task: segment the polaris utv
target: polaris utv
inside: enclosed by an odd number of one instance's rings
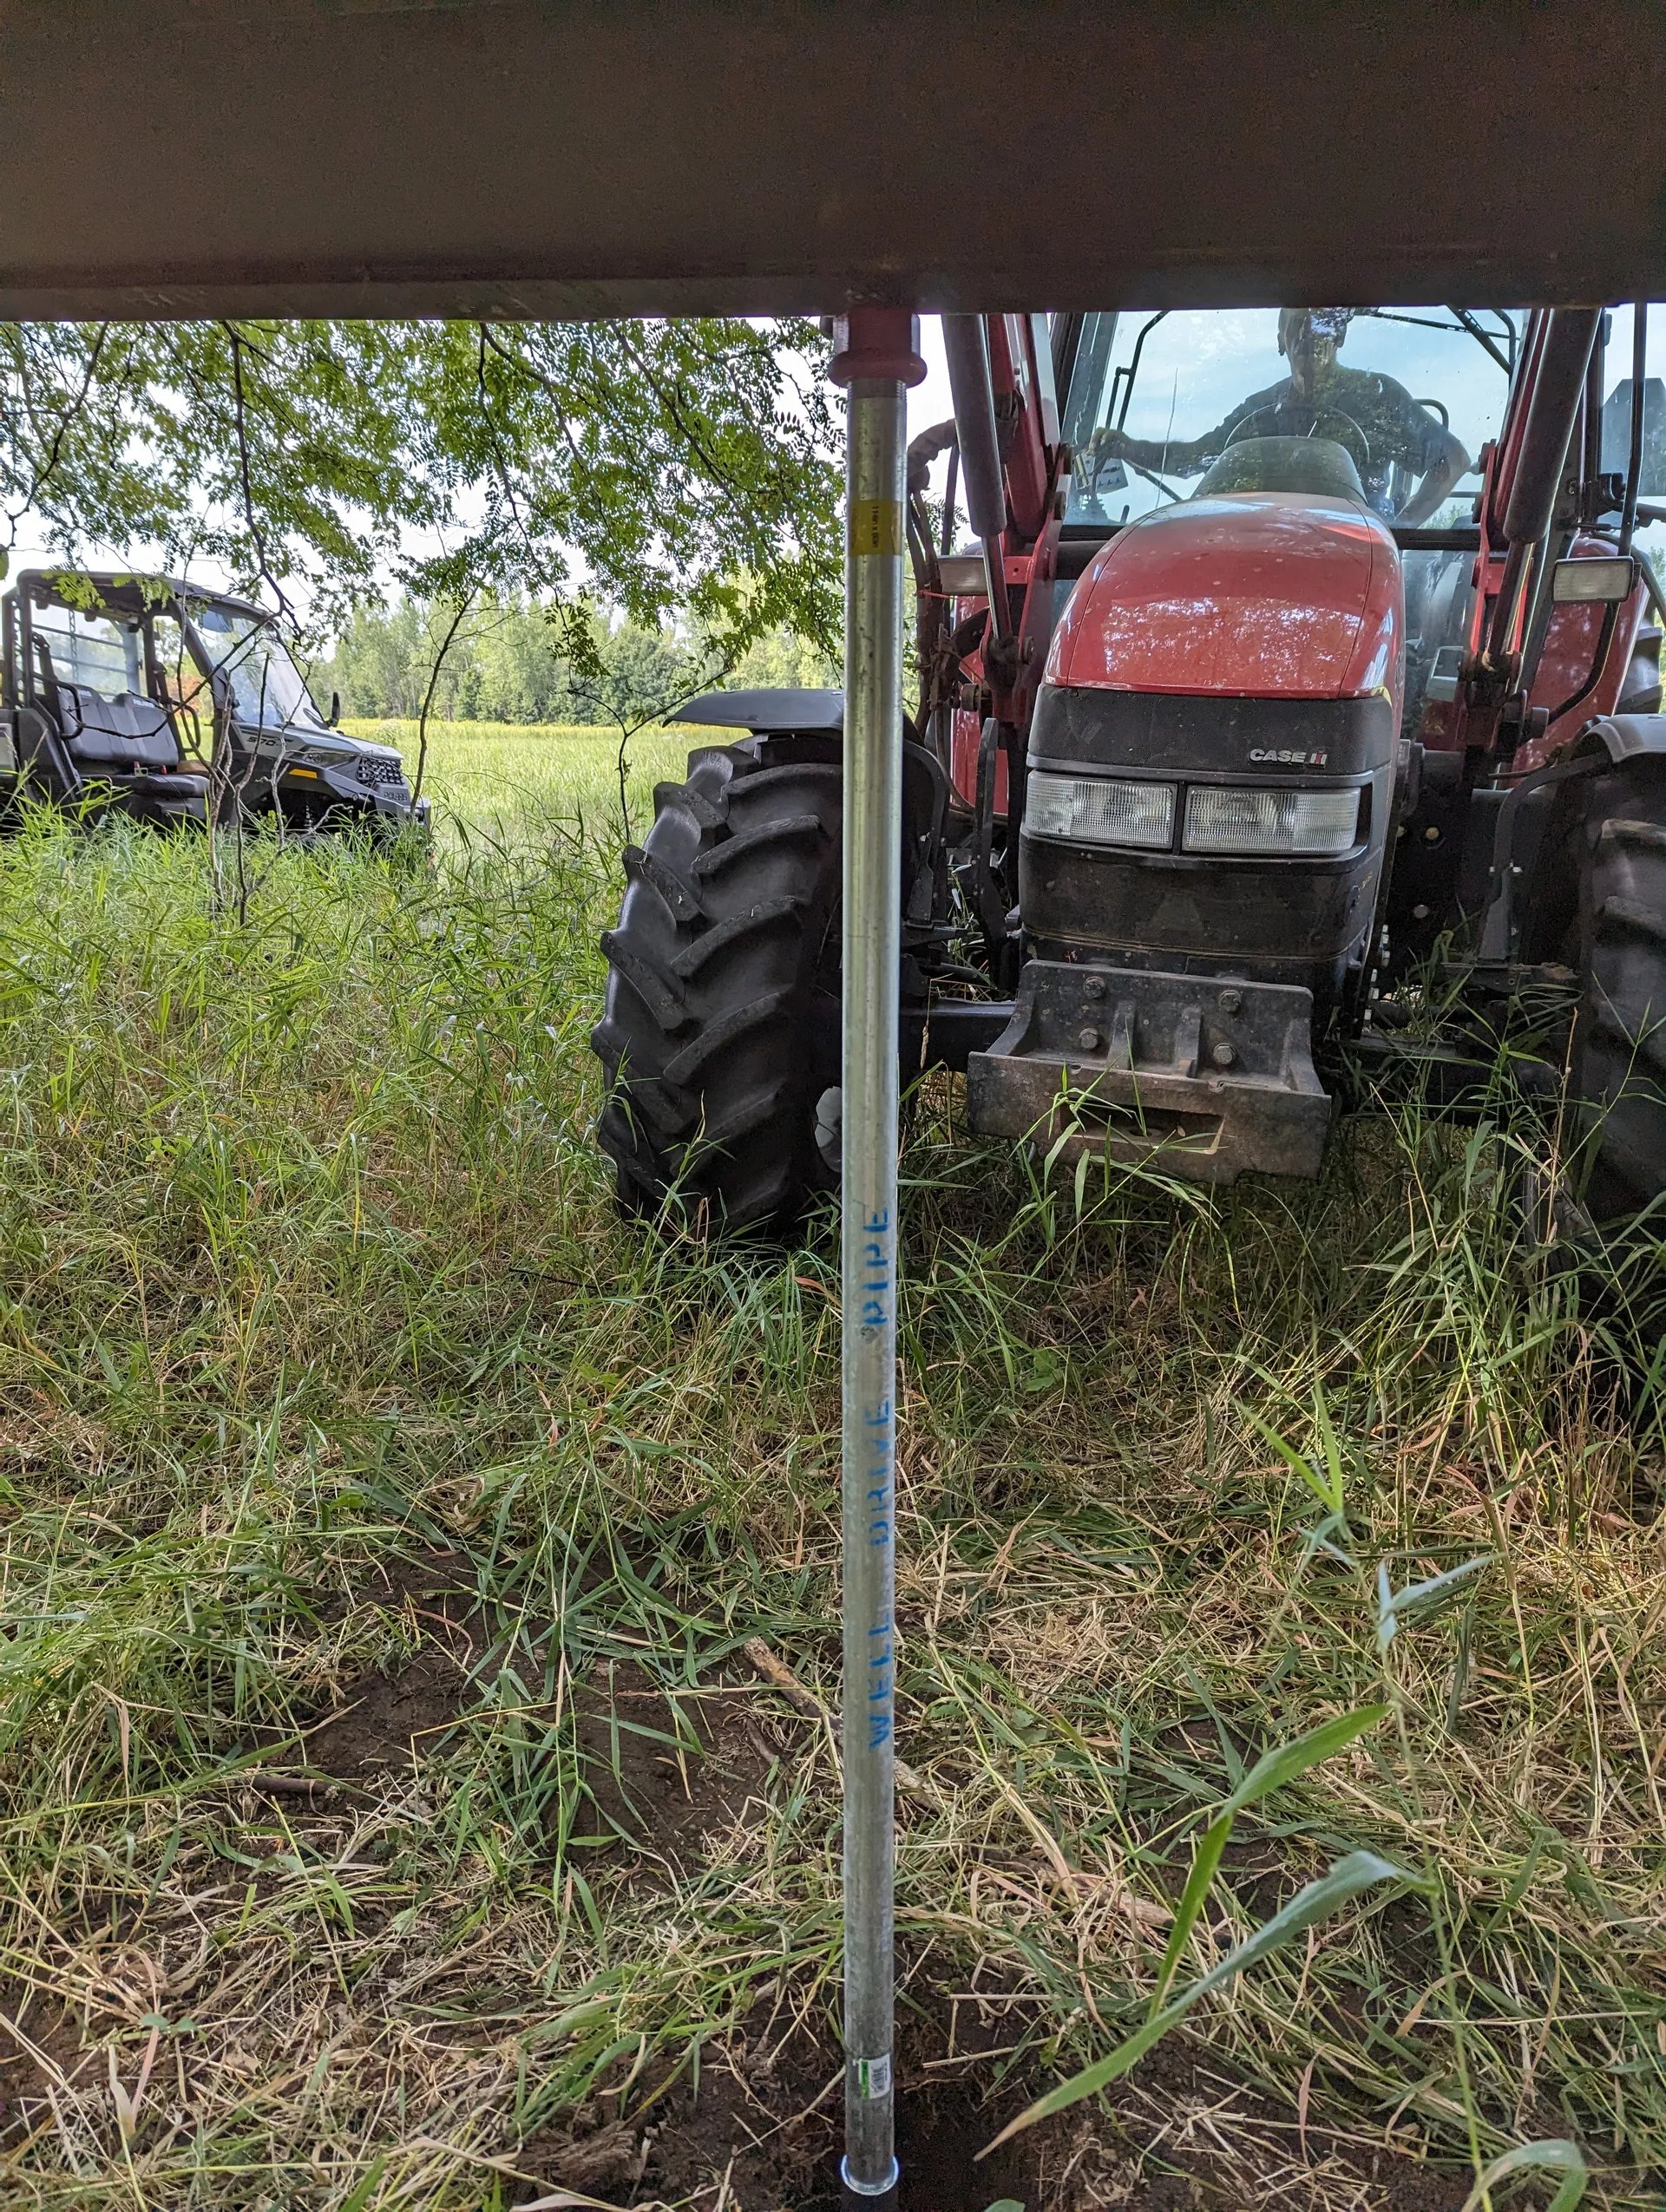
[[[23,572],[0,604],[0,821],[15,825],[23,801],[55,802],[88,821],[115,808],[159,828],[207,821],[281,823],[290,834],[306,836],[356,829],[385,838],[428,815],[428,801],[414,801],[397,749],[348,736],[319,713],[270,612],[252,603],[163,577],[37,570]]]

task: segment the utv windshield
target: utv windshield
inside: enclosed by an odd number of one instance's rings
[[[1387,519],[1418,522],[1467,520],[1482,447],[1500,427],[1523,317],[1500,310],[1418,309],[1181,311],[1090,314],[1083,318],[1064,409],[1064,435],[1076,457],[1067,522],[1112,525],[1204,490],[1328,490],[1361,497]],[[1296,439],[1326,448],[1304,456]]]
[[[230,691],[232,712],[236,721],[262,728],[324,730],[326,725],[309,695],[305,681],[273,624],[226,606],[199,604],[191,613],[216,674],[224,674]]]

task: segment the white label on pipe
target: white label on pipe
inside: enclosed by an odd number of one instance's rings
[[[872,2058],[857,2058],[855,2063],[857,2088],[860,2097],[869,2100],[881,2098],[889,2094],[892,2082],[891,2058],[889,2052]]]

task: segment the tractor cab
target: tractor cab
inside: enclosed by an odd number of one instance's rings
[[[1431,684],[1449,700],[1453,671],[1466,644],[1475,541],[1473,514],[1488,448],[1502,429],[1526,318],[1513,311],[1439,307],[1399,309],[1179,311],[1078,317],[1066,371],[1064,433],[1077,456],[1061,537],[1092,546],[1144,515],[1190,498],[1261,491],[1351,498],[1369,507],[1390,529],[1398,549],[1403,590],[1405,680],[1400,705],[1405,735],[1417,736]],[[1319,346],[1318,360],[1302,359],[1303,342]]]
[[[89,821],[114,808],[158,828],[206,822],[211,806],[219,820],[279,821],[295,834],[357,828],[387,834],[427,810],[413,802],[397,751],[348,736],[320,714],[269,610],[168,578],[36,569],[23,573],[0,605],[0,796],[10,818],[25,800],[56,804]]]

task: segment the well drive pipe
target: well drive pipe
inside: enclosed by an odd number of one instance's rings
[[[969,522],[981,544],[992,626],[997,644],[1007,644],[1013,633],[1010,604],[1001,572],[1001,540],[1007,521],[1006,496],[1001,470],[987,330],[981,316],[950,313],[941,317],[947,363],[954,403],[961,467]]]
[[[924,377],[915,318],[900,311],[856,307],[836,323],[832,376],[848,389],[843,954],[842,1215],[845,2151],[841,2170],[843,2204],[871,2211],[896,2204],[893,2063],[895,1595],[896,1388],[898,1035],[901,906],[903,571],[907,387]]]

